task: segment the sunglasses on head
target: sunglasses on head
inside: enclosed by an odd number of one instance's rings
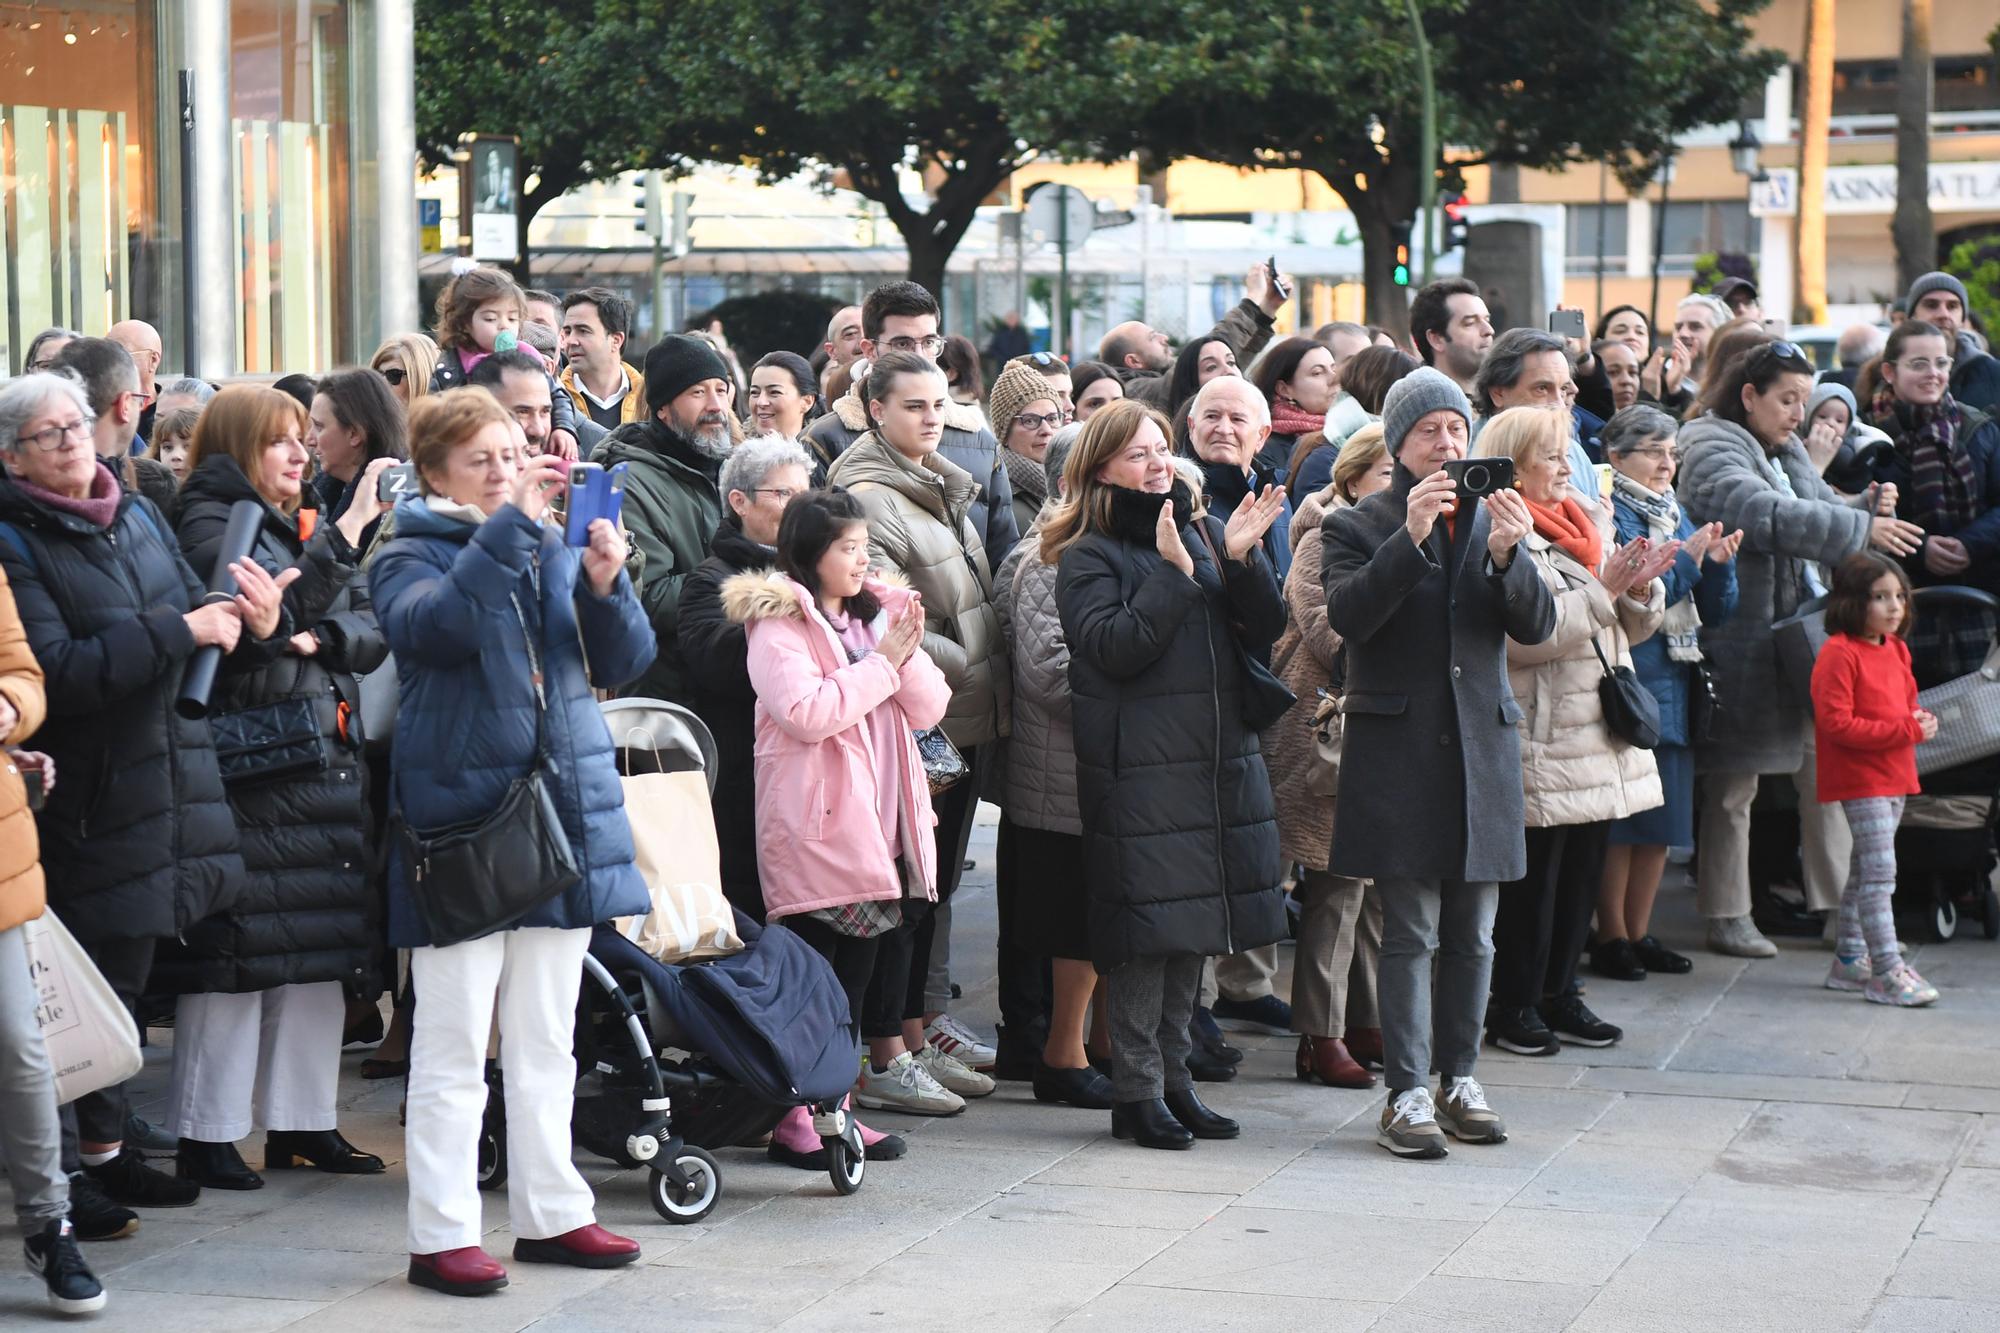
[[[1774,340],[1756,348],[1756,355],[1772,360],[1803,363],[1810,372],[1811,361],[1802,348],[1796,344],[1785,340]]]
[[[1047,352],[1032,352],[1025,355],[1025,359],[1038,369],[1046,369],[1052,366],[1064,364],[1059,357]]]

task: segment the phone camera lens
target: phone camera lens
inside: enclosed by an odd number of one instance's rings
[[[1469,494],[1480,494],[1490,489],[1490,473],[1486,467],[1477,465],[1467,468],[1463,474],[1463,489]]]

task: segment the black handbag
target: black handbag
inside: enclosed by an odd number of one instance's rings
[[[214,713],[208,720],[221,778],[226,786],[281,779],[327,770],[332,757],[319,725],[316,698],[296,695],[241,709]],[[298,678],[303,679],[304,667],[301,662]]]
[[[1714,740],[1724,711],[1717,695],[1712,666],[1705,656],[1700,660],[1689,664],[1688,717],[1688,744],[1697,745]]]
[[[410,867],[412,894],[434,946],[443,947],[488,935],[509,926],[581,882],[580,868],[557,811],[549,779],[554,767],[545,745],[546,704],[541,659],[517,598],[510,596],[527,645],[537,705],[535,753],[528,772],[512,782],[496,810],[480,820],[421,831],[398,819]]]
[[[1260,733],[1274,726],[1297,702],[1297,697],[1271,670],[1269,666],[1243,645],[1240,627],[1230,624],[1230,637],[1238,657],[1242,675],[1240,714],[1249,730]],[[1206,519],[1196,519],[1194,525],[1210,555],[1219,578],[1225,578],[1222,556],[1209,533]]]
[[[1610,664],[1593,635],[1591,643],[1603,669],[1598,689],[1604,719],[1609,730],[1635,747],[1650,750],[1660,744],[1661,724],[1658,702],[1628,666]]]

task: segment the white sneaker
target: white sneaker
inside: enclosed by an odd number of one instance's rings
[[[988,1072],[997,1064],[997,1049],[947,1013],[941,1013],[926,1029],[927,1042],[943,1053],[953,1057],[970,1071]]]
[[[996,1083],[992,1078],[968,1068],[957,1058],[940,1050],[934,1046],[928,1044],[914,1055],[914,1059],[944,1088],[965,1098],[977,1098],[989,1095],[996,1089]]]
[[[906,1051],[898,1055],[884,1071],[875,1071],[871,1064],[865,1064],[853,1092],[853,1102],[860,1107],[933,1116],[950,1116],[965,1110],[965,1101],[961,1096],[941,1086],[931,1074]]]

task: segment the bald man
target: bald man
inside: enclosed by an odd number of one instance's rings
[[[849,305],[835,312],[828,323],[824,344],[828,367],[848,365],[861,355],[863,338],[863,317],[861,307]]]
[[[1137,399],[1164,412],[1170,410],[1168,399],[1174,358],[1167,335],[1140,321],[1127,321],[1111,328],[1100,342],[1098,359],[1113,367],[1123,383],[1126,397]],[[1280,293],[1267,264],[1256,264],[1248,271],[1245,298],[1197,342],[1221,341],[1229,346],[1239,365],[1247,365],[1271,338],[1275,315],[1287,298]],[[1290,278],[1280,275],[1286,290],[1290,289]]]
[[[112,326],[106,336],[126,350],[132,359],[139,375],[139,391],[144,397],[144,406],[138,425],[138,440],[150,440],[155,415],[157,395],[157,376],[163,357],[162,337],[154,327],[142,320],[123,320]]]

